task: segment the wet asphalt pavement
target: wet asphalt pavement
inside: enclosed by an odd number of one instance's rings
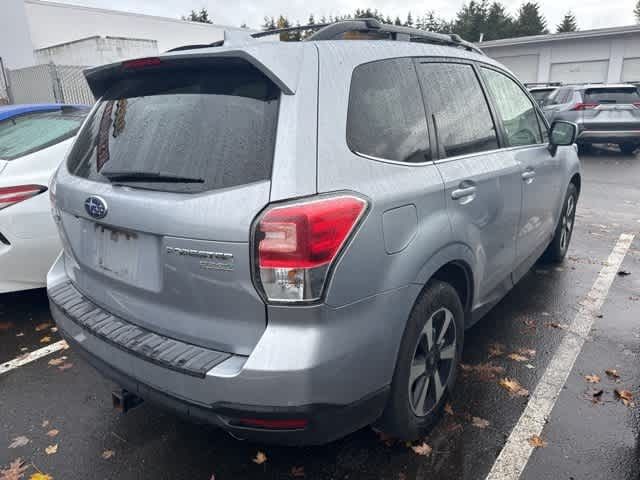
[[[39,470],[57,479],[213,479],[301,478],[312,479],[485,479],[529,399],[510,396],[496,381],[502,377],[516,378],[524,388],[533,391],[564,335],[571,335],[563,327],[571,322],[621,233],[640,234],[640,151],[636,157],[625,156],[614,150],[601,149],[583,158],[583,185],[569,257],[561,267],[537,265],[496,308],[466,334],[463,364],[473,366],[488,362],[505,369],[494,378],[484,372],[461,372],[449,410],[425,441],[434,449],[430,456],[419,456],[402,443],[385,442],[368,428],[327,446],[307,448],[274,447],[238,441],[208,426],[194,425],[146,404],[122,416],[112,410],[110,393],[116,387],[99,375],[71,350],[62,351],[0,375],[0,470],[19,456],[29,464],[26,477]],[[602,309],[541,435],[547,447],[535,449],[521,477],[528,480],[600,479],[635,480],[640,478],[640,408],[622,404],[613,391],[629,390],[640,402],[640,238],[635,239],[621,266],[631,275],[616,277]],[[44,291],[0,295],[0,363],[59,340],[51,321]],[[507,355],[520,349],[536,350],[522,361],[511,360]],[[23,436],[30,440],[24,447],[8,448],[13,439]],[[259,450],[265,453],[268,460],[260,466],[252,461]],[[587,383],[584,375],[598,375],[600,383]],[[615,368],[620,378],[611,378],[604,371]],[[44,449],[55,444],[58,452],[48,455]],[[55,428],[57,435],[47,436]]]

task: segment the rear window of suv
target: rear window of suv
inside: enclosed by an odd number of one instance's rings
[[[53,111],[45,111],[23,114],[0,121],[0,160],[12,160],[47,148],[74,136],[80,127],[88,110],[88,109],[65,108]]]
[[[586,89],[584,93],[584,99],[585,103],[610,104],[632,104],[640,101],[640,95],[635,87],[620,87],[610,88],[594,88]]]
[[[280,92],[270,80],[248,64],[234,62],[226,66],[165,67],[166,71],[156,69],[122,78],[109,89],[80,133],[68,160],[68,168],[72,174],[95,181],[126,185],[131,187],[180,193],[195,193],[246,184],[271,178]]]

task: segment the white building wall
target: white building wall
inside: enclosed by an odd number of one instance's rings
[[[38,63],[54,63],[60,65],[93,66],[119,61],[124,59],[157,55],[159,53],[156,40],[147,40],[111,37],[95,37],[40,49],[34,52]]]
[[[564,38],[552,35],[542,37],[537,41],[533,38],[521,44],[517,44],[520,39],[513,39],[514,45],[507,45],[508,40],[484,43],[479,45],[486,54],[502,62],[526,83],[560,81],[567,83],[592,82],[603,82],[640,81],[640,31],[632,32],[622,31],[593,38]]]
[[[20,68],[34,65],[33,45],[32,44],[29,25],[26,14],[24,0],[1,0],[0,5],[0,55],[6,68]]]
[[[102,36],[123,37],[153,40],[157,41],[160,52],[183,45],[209,43],[222,40],[225,27],[194,22],[186,22],[182,20],[79,6],[38,0],[8,0],[12,2],[24,1],[34,49],[38,49],[98,35]]]

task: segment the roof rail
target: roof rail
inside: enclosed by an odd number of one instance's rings
[[[258,32],[248,35],[254,38],[259,38],[286,33],[316,30],[318,31],[303,41],[316,41],[344,39],[344,34],[352,32],[369,33],[377,32],[387,34],[386,39],[400,41],[437,44],[456,47],[484,55],[481,49],[471,43],[464,40],[457,34],[445,34],[426,31],[418,29],[381,23],[376,18],[362,18],[358,19],[340,21],[328,24],[317,24],[276,29]],[[218,47],[224,45],[224,40],[207,44],[187,45],[168,50],[170,52],[203,48]]]

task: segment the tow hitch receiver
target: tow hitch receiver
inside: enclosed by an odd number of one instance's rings
[[[114,390],[112,393],[112,403],[114,408],[118,410],[123,414],[136,407],[143,403],[143,399],[131,393],[126,390],[122,389],[123,390]]]

